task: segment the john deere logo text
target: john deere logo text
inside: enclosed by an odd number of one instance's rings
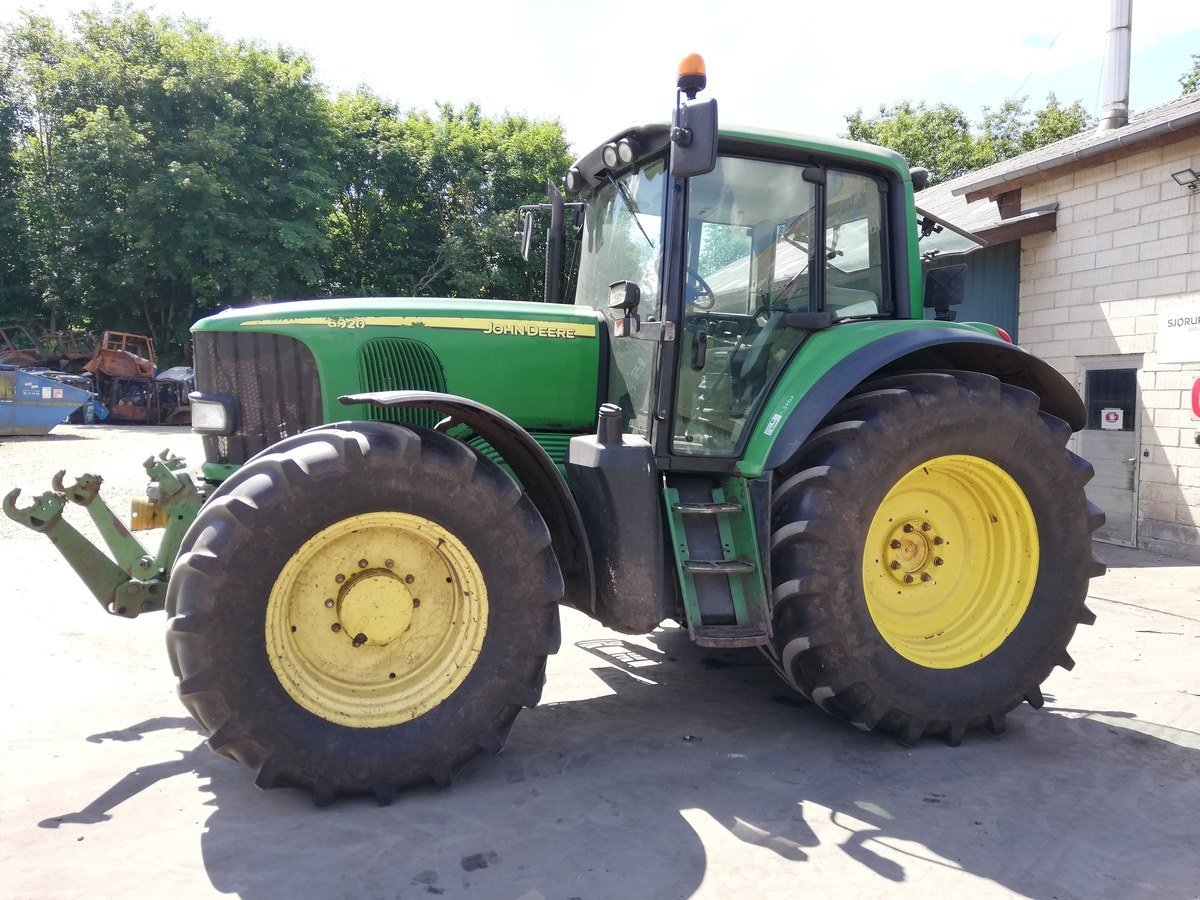
[[[482,332],[488,334],[530,336],[552,338],[573,338],[577,336],[579,326],[571,324],[557,324],[545,322],[530,322],[490,321]]]

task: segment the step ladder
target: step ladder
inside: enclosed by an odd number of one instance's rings
[[[770,623],[764,574],[760,565],[759,543],[753,506],[747,480],[731,476],[669,475],[664,490],[664,499],[689,632],[697,645],[715,647],[744,647],[765,645],[770,639]]]

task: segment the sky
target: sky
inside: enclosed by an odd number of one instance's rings
[[[954,103],[977,122],[982,105],[996,107],[1009,97],[1029,95],[1031,106],[1040,106],[1051,91],[1066,103],[1078,99],[1096,113],[1110,9],[1110,0],[926,1],[920,4],[850,0],[830,3],[704,0],[618,3],[538,0],[408,2],[223,0],[134,0],[132,6],[205,20],[221,36],[301,49],[314,59],[320,80],[333,92],[365,85],[405,108],[431,109],[437,102],[478,102],[487,114],[510,112],[561,120],[576,151],[583,152],[631,124],[667,119],[673,102],[676,63],[689,52],[701,52],[707,63],[710,96],[717,98],[722,123],[826,136],[844,132],[846,115],[902,100]],[[1193,0],[1133,0],[1132,109],[1143,109],[1179,96],[1178,80],[1200,48],[1200,3]],[[14,21],[21,9],[40,11],[66,23],[79,0],[0,1],[0,22]]]

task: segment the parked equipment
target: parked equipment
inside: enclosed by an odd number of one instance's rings
[[[1072,667],[1066,648],[1078,624],[1095,619],[1084,604],[1089,577],[1103,573],[1089,539],[1104,517],[1083,495],[1092,467],[1065,447],[1086,418],[1077,393],[1057,372],[984,325],[954,322],[955,279],[943,273],[923,292],[922,259],[971,248],[972,239],[914,208],[912,174],[900,155],[866,144],[717,129],[715,101],[695,99],[706,83],[701,60],[690,56],[681,69],[673,124],[631,128],[580,158],[564,178],[580,223],[575,305],[475,300],[329,300],[232,309],[196,323],[193,428],[204,436],[205,462],[196,481],[171,457],[147,462],[155,491],[140,519],[168,523],[157,558],[110,522],[91,475],[19,509],[15,490],[3,502],[8,515],[51,536],[108,611],[127,616],[167,606],[169,651],[184,704],[207,732],[211,748],[254,769],[259,786],[296,785],[324,804],[341,795],[373,795],[382,803],[415,784],[444,783],[474,754],[499,751],[520,708],[538,703],[548,655],[558,649],[560,602],[629,634],[675,619],[704,647],[759,647],[787,682],[822,709],[863,729],[885,729],[911,745],[928,733],[955,744],[977,726],[998,732],[1018,704],[1042,705],[1040,686],[1055,666]],[[68,501],[89,507],[116,560],[86,543],[58,514]],[[560,251],[572,218],[554,191],[549,242]]]
[[[91,394],[85,390],[53,379],[45,375],[0,364],[0,436],[33,435],[45,435],[91,401]]]

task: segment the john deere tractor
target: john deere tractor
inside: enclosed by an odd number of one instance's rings
[[[923,261],[971,248],[972,238],[914,207],[914,174],[898,154],[871,145],[717,128],[715,101],[696,99],[706,79],[696,56],[682,66],[672,124],[630,128],[577,160],[550,201],[550,285],[557,284],[564,239],[579,241],[573,304],[487,300],[387,299],[290,302],[229,310],[196,323],[193,428],[202,434],[206,459],[196,482],[173,457],[149,462],[157,497],[140,507],[142,522],[168,526],[157,558],[105,513],[95,478],[57,487],[25,509],[7,497],[9,515],[50,534],[110,612],[129,616],[165,606],[178,693],[217,751],[255,770],[259,786],[299,786],[324,804],[341,795],[374,795],[382,803],[409,786],[446,783],[471,756],[499,751],[519,710],[539,702],[548,656],[558,648],[560,603],[633,635],[675,620],[704,647],[759,647],[790,685],[830,715],[913,742],[931,734],[957,745],[969,729],[1003,730],[1006,714],[1024,701],[1041,706],[1040,686],[1055,666],[1072,667],[1066,648],[1078,624],[1094,620],[1084,603],[1089,577],[1102,573],[1089,539],[1104,517],[1084,496],[1092,467],[1065,447],[1086,416],[1071,385],[993,326],[954,322],[962,269],[923,269]],[[117,559],[106,558],[61,519],[65,501],[89,506]]]

